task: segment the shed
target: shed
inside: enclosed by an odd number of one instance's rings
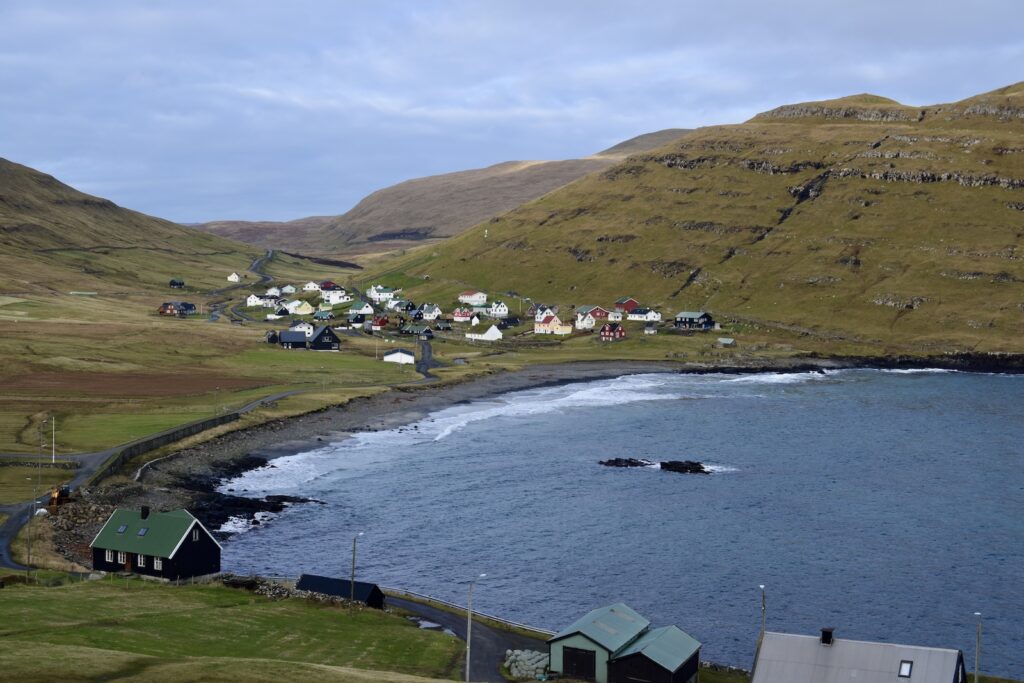
[[[698,672],[700,643],[674,625],[646,631],[639,637],[616,654],[609,664],[609,683],[685,683],[696,681]]]
[[[404,349],[394,349],[384,353],[382,357],[383,361],[400,364],[415,364],[415,354],[411,351]]]
[[[306,349],[308,338],[304,331],[281,331],[278,336],[278,342],[284,349]]]
[[[967,679],[962,652],[958,650],[851,640],[835,638],[832,629],[823,629],[820,636],[803,635],[769,632],[765,633],[757,653],[751,683],[831,683],[835,681],[855,680],[859,683],[928,683],[935,682],[964,683]]]
[[[348,599],[353,596],[353,586],[350,580],[326,577],[308,574],[302,574],[296,584],[296,589]],[[355,600],[375,609],[383,609],[386,596],[377,584],[355,581],[354,586],[354,596]]]
[[[169,281],[169,287],[172,288],[180,289],[185,287],[185,283],[182,279],[174,278]]]
[[[736,341],[734,338],[726,337],[721,337],[717,339],[718,346],[723,347],[733,347],[736,345]]]
[[[220,569],[221,546],[198,520],[186,510],[182,509],[166,512],[151,512],[147,506],[137,510],[118,509],[114,511],[90,545],[93,553],[93,569],[103,571],[126,571],[173,580],[217,573]]]

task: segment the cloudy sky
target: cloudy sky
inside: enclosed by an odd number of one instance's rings
[[[911,0],[751,0],[611,2],[600,0],[354,1],[254,0],[225,1],[5,0],[0,5],[0,157],[23,163],[128,207],[181,222],[231,218],[276,220],[343,212],[369,192],[405,179],[517,159],[569,158],[592,153],[630,136],[659,129],[739,122],[779,104],[872,91],[913,105],[953,101],[1024,79],[1024,7],[1019,0],[974,0],[960,3]]]

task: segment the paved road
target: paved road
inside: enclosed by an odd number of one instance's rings
[[[0,513],[8,515],[8,519],[0,526],[0,568],[23,570],[28,568],[13,561],[10,552],[10,544],[31,516],[33,501],[0,506]],[[140,439],[97,452],[60,455],[62,459],[78,462],[79,466],[69,485],[72,491],[84,484],[113,455],[127,446],[144,439]],[[273,394],[251,402],[236,411],[240,414],[247,413],[265,403],[272,402],[302,392],[293,390]],[[0,453],[0,458],[13,459],[35,457],[34,453],[23,454]],[[36,502],[43,504],[47,502],[48,494],[39,497]]]
[[[472,639],[470,680],[487,683],[507,683],[500,673],[500,667],[504,660],[506,649],[528,649],[547,652],[546,642],[518,634],[496,629],[474,620],[472,630]],[[386,605],[401,609],[440,625],[452,631],[461,639],[465,640],[467,625],[465,615],[454,614],[431,606],[396,597],[387,596]]]
[[[217,322],[225,313],[238,319],[247,320],[252,320],[252,318],[236,310],[236,307],[227,308],[231,299],[225,299],[221,301],[212,302],[208,322]],[[265,284],[273,280],[272,276],[266,274],[262,271],[266,263],[273,259],[274,250],[268,250],[262,255],[255,258],[247,269],[259,277],[259,284]],[[211,297],[231,292],[238,289],[249,286],[248,281],[239,283],[208,292]]]

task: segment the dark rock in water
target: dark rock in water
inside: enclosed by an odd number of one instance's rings
[[[708,474],[712,473],[702,463],[695,461],[664,461],[657,463],[645,459],[629,458],[615,458],[598,462],[601,465],[611,467],[627,468],[648,467],[658,464],[662,470],[680,473],[697,474]]]
[[[600,461],[599,464],[604,466],[625,468],[632,467],[648,467],[654,465],[655,463],[643,459],[629,458],[614,458],[608,460]]]
[[[710,472],[702,463],[695,461],[663,461],[660,464],[662,470],[680,473],[701,474],[710,474]]]

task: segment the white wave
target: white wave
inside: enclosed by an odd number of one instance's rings
[[[246,516],[232,516],[219,527],[216,531],[221,533],[232,534],[238,534],[250,530],[256,526],[261,526],[276,516],[268,512],[257,512],[252,517],[260,523],[257,525],[252,523],[254,521]]]
[[[714,474],[723,473],[730,473],[739,472],[738,468],[730,466],[717,464],[704,463],[705,469]]]
[[[793,384],[806,382],[819,381],[835,376],[839,371],[814,371],[810,372],[784,373],[765,373],[745,375],[724,380],[726,382],[738,384]]]
[[[929,374],[954,373],[958,371],[952,369],[934,368],[907,368],[905,369],[879,369],[878,372],[893,374]]]

